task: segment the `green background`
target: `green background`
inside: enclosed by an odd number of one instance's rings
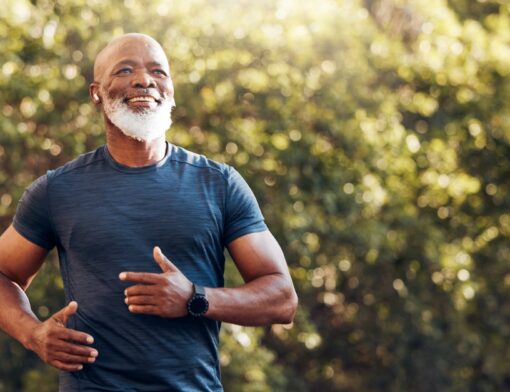
[[[38,176],[105,142],[101,116],[89,101],[87,89],[96,53],[114,36],[135,31],[152,35],[163,45],[170,59],[177,104],[169,141],[234,166],[242,173],[256,194],[268,224],[284,249],[301,303],[293,326],[249,328],[223,324],[221,357],[225,391],[510,391],[510,266],[508,262],[510,229],[510,107],[510,7],[506,1],[431,0],[197,1],[6,0],[0,6],[0,229],[8,227],[23,190]],[[0,334],[0,391],[56,391],[57,373],[10,338]],[[64,305],[56,256],[53,252],[28,291],[34,310],[43,320]],[[230,260],[226,271],[229,286],[242,283]]]

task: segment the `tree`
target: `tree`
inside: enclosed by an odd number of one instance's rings
[[[0,64],[0,227],[9,225],[23,190],[35,177],[104,142],[101,119],[87,98],[94,56],[113,36],[132,31],[146,32],[160,41],[169,54],[178,105],[168,138],[174,143],[237,167],[255,191],[269,226],[284,248],[300,298],[300,307],[294,325],[257,329],[223,325],[221,358],[225,391],[375,391],[388,390],[495,391],[509,388],[508,356],[510,271],[506,263],[510,230],[508,175],[508,131],[510,8],[501,1],[388,0],[360,1],[321,0],[312,3],[223,1],[134,2],[10,1],[0,17]],[[0,336],[0,391],[55,390],[56,374],[10,338]],[[43,318],[63,305],[62,288],[54,253],[28,292],[36,313]],[[241,280],[231,262],[227,267],[227,284],[240,284]]]

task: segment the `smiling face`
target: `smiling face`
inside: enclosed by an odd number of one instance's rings
[[[107,126],[113,125],[128,136],[143,141],[149,141],[164,133],[171,125],[171,110],[174,105],[173,97],[174,93],[167,58],[159,44],[150,37],[139,34],[128,34],[113,41],[98,55],[94,68],[94,81],[90,87],[90,93],[96,105],[101,102]]]

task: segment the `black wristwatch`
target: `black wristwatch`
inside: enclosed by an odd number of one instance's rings
[[[204,315],[207,311],[209,307],[209,303],[205,293],[205,289],[201,286],[193,284],[194,293],[188,302],[187,307],[189,314],[195,317],[200,317]]]

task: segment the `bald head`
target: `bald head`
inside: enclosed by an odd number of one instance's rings
[[[137,47],[141,50],[146,50],[151,52],[154,57],[158,59],[167,70],[169,67],[168,60],[160,44],[154,39],[148,35],[137,33],[129,33],[118,37],[109,42],[97,55],[94,65],[94,81],[99,83],[105,71],[107,71],[112,62],[111,60],[115,58],[118,59],[129,49],[136,50]]]

